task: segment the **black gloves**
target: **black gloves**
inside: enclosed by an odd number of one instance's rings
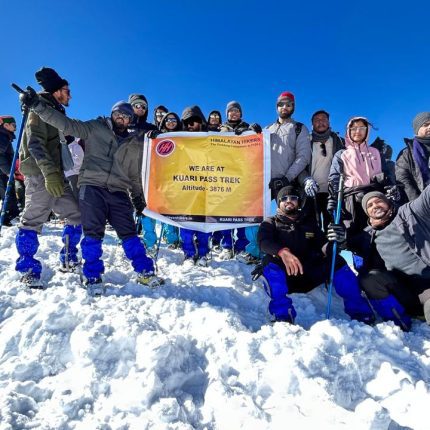
[[[39,97],[35,90],[32,87],[28,86],[26,90],[22,93],[19,95],[20,102],[23,108],[27,108],[29,109],[34,107],[40,102]]]
[[[262,129],[260,125],[256,123],[254,123],[250,125],[249,129],[253,131],[258,134],[262,133]]]
[[[136,213],[137,216],[141,216],[146,205],[145,206],[145,202],[142,196],[141,195],[137,195],[139,196],[136,196],[132,199],[133,205],[135,209]]]
[[[327,235],[328,240],[331,242],[338,242],[338,244],[343,245],[346,240],[346,230],[344,225],[342,224],[334,224],[330,223],[328,226]]]
[[[158,135],[162,133],[160,130],[154,129],[156,130],[151,130],[146,133],[148,137],[149,138],[153,139],[157,138]]]
[[[239,127],[234,130],[234,131],[236,135],[241,135],[243,132],[248,131],[248,128],[240,127]]]
[[[337,201],[332,199],[329,199],[327,205],[327,210],[332,217],[334,215],[332,214],[336,211],[337,207]]]
[[[271,190],[271,198],[272,200],[276,200],[278,192],[284,187],[288,185],[290,183],[286,177],[282,177],[280,178],[272,178],[269,183],[269,187]]]
[[[401,199],[401,194],[398,186],[396,185],[392,185],[394,186],[390,186],[384,187],[386,197],[390,200],[395,203],[399,202]]]

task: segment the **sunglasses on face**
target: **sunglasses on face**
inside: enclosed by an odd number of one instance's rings
[[[240,110],[237,108],[232,108],[227,112],[232,113],[240,113]]]
[[[112,117],[115,119],[120,118],[124,119],[128,119],[131,120],[131,115],[124,113],[120,111],[116,111],[112,113]]]
[[[167,118],[166,121],[166,123],[177,123],[177,120],[174,118]]]
[[[136,103],[138,104],[134,104],[133,107],[137,109],[147,110],[145,109],[147,109],[147,105],[142,103]]]
[[[294,103],[292,102],[278,102],[277,105],[279,107],[294,107]]]
[[[281,197],[280,201],[283,202],[289,201],[293,202],[297,202],[299,198],[298,196],[294,195],[288,195]]]
[[[66,93],[66,94],[70,96],[71,92],[70,89],[64,88],[63,88],[60,90]]]
[[[185,121],[184,120],[184,124],[187,126],[192,125],[194,125],[195,123],[202,124],[202,120],[199,118],[191,118]]]

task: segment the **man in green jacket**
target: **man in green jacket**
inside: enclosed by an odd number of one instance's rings
[[[66,271],[72,271],[79,263],[77,246],[80,240],[82,232],[78,204],[64,176],[62,163],[60,135],[57,128],[44,122],[34,112],[30,112],[24,132],[19,154],[20,168],[25,177],[25,204],[16,238],[16,244],[19,255],[16,264],[16,270],[22,274],[21,281],[26,285],[33,288],[43,288],[41,277],[42,266],[39,260],[34,258],[39,245],[38,236],[42,230],[43,224],[47,222],[52,211],[58,214],[60,218],[66,220],[62,236],[64,245],[60,252],[61,270]],[[53,69],[44,67],[35,73],[36,79],[43,89],[39,96],[43,103],[55,111],[64,115],[65,111],[64,107],[69,105],[71,95],[68,82],[57,74]]]

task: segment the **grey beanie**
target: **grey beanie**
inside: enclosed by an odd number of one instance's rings
[[[413,120],[412,124],[413,126],[413,130],[415,135],[418,135],[418,132],[421,127],[425,122],[430,121],[430,112],[420,112],[422,113],[417,114]]]
[[[386,195],[381,192],[377,191],[373,191],[365,194],[361,202],[364,211],[368,216],[367,209],[367,204],[370,199],[376,197],[385,201],[391,206],[390,200],[388,199]]]
[[[238,108],[240,111],[242,117],[242,109],[240,103],[236,101],[231,101],[227,104],[226,111],[226,116],[228,116],[228,113],[230,109],[234,108]]]

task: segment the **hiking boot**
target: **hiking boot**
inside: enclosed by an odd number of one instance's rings
[[[245,252],[240,252],[240,253],[236,255],[237,262],[238,261],[248,265],[255,264],[259,263],[260,259],[256,257],[255,258],[252,254]]]
[[[29,272],[24,274],[23,275],[20,280],[21,283],[26,287],[33,289],[44,289],[45,287],[43,283],[40,279],[40,277],[36,276],[33,273]]]
[[[207,267],[208,265],[208,260],[206,256],[201,256],[203,257],[199,257],[195,262],[195,265],[198,266],[203,267]]]
[[[66,264],[65,262],[60,265],[59,271],[63,273],[78,273],[80,269],[81,265],[81,262],[77,262],[71,261]]]
[[[150,288],[155,288],[160,286],[164,284],[164,280],[158,277],[153,273],[152,272],[146,273],[148,272],[145,272],[138,274],[136,278],[136,282],[142,285],[146,286]]]
[[[220,259],[226,261],[224,260],[229,260],[233,258],[234,254],[232,249],[223,249],[219,255],[219,257]]]
[[[105,288],[103,282],[101,278],[86,278],[84,282],[84,287],[86,288],[88,295],[93,296],[100,296],[104,294],[105,290]]]

